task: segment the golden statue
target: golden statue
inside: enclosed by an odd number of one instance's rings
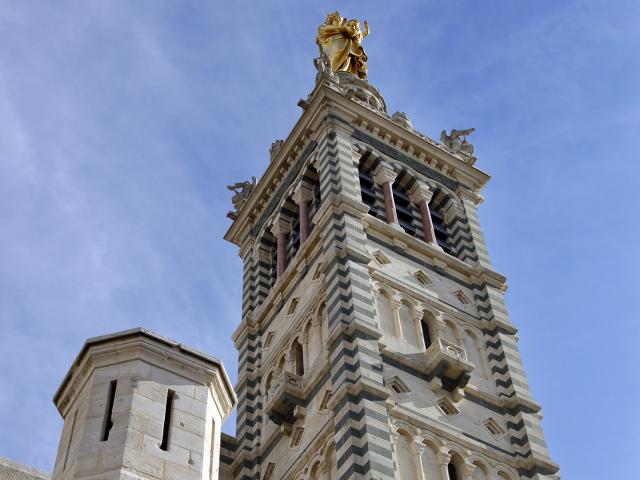
[[[366,78],[367,72],[367,56],[360,42],[369,34],[369,27],[367,21],[364,21],[364,32],[360,31],[360,22],[354,19],[346,21],[337,11],[328,15],[324,24],[319,27],[316,42],[319,46],[321,55],[325,54],[330,63],[331,69],[335,72],[343,71],[348,72],[362,79]]]

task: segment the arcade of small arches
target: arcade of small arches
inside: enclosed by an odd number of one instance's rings
[[[314,218],[320,207],[320,187],[318,171],[314,165],[310,163],[305,170],[299,182],[284,195],[283,200],[259,237],[258,252],[260,263],[266,266],[263,272],[261,281],[265,282],[269,290],[275,283],[276,279],[282,276],[288,264],[292,261],[315,227]]]
[[[300,473],[294,478],[297,480],[333,480],[338,478],[337,469],[335,443],[331,440],[327,440],[318,450],[318,451],[307,463]]]
[[[369,207],[369,214],[401,229],[406,233],[434,246],[448,254],[464,260],[462,251],[458,251],[452,233],[453,216],[464,217],[464,213],[454,192],[432,180],[423,178],[409,168],[393,164],[371,148],[356,144],[355,149],[360,155],[357,166],[360,183],[362,202]]]
[[[481,331],[474,326],[444,313],[440,311],[432,305],[419,302],[407,293],[395,290],[390,287],[379,282],[374,282],[373,288],[375,293],[377,318],[379,327],[385,335],[400,339],[419,350],[427,350],[435,342],[440,339],[455,348],[459,348],[463,356],[467,358],[475,367],[471,382],[476,375],[484,379],[488,378],[488,355]]]
[[[293,336],[285,345],[277,361],[272,362],[273,367],[264,375],[264,392],[268,393],[275,379],[285,371],[303,377],[305,373],[313,370],[316,363],[324,357],[324,345],[323,334],[326,330],[326,319],[324,303],[320,302],[312,314],[303,321],[299,334]]]
[[[517,473],[507,466],[470,451],[455,443],[438,437],[428,431],[421,431],[404,422],[395,421],[392,426],[392,446],[397,472],[396,478],[403,480],[511,480],[519,477]]]

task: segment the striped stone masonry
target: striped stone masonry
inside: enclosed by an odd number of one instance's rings
[[[330,480],[411,478],[417,480],[559,479],[558,466],[551,461],[541,426],[541,408],[532,398],[517,344],[517,330],[510,322],[504,300],[507,280],[492,268],[478,214],[479,192],[490,176],[413,129],[410,122],[398,122],[355,96],[343,95],[336,79],[319,83],[303,105],[304,111],[288,138],[272,154],[271,162],[225,237],[239,246],[243,265],[243,318],[233,337],[239,354],[237,431],[235,439],[226,439],[224,471],[235,479],[319,479]]]

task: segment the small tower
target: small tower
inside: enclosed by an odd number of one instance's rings
[[[218,479],[221,425],[236,403],[236,396],[222,364],[217,359],[144,329],[138,328],[87,340],[55,395],[54,402],[64,420],[64,424],[52,479],[61,480],[96,478],[104,479],[177,478],[188,480]]]

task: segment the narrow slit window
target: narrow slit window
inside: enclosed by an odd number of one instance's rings
[[[317,267],[313,276],[312,280],[319,280],[323,272],[323,263],[319,263]]]
[[[117,380],[110,381],[109,387],[107,401],[100,440],[103,441],[107,441],[111,430],[113,426],[112,416],[114,403],[117,384]]]
[[[332,396],[332,391],[330,390],[326,390],[321,402],[319,410],[326,410],[328,407],[329,400],[330,400]]]
[[[71,430],[67,444],[64,460],[63,467],[63,473],[66,469],[66,468],[68,461],[69,453],[71,446],[73,438],[75,427],[77,416],[77,410],[76,410],[73,417],[71,428]]]
[[[290,445],[291,448],[296,448],[300,446],[305,429],[302,427],[297,427],[293,433]]]
[[[397,394],[401,394],[406,393],[410,391],[408,387],[397,377],[395,377],[387,381],[387,385]]]
[[[164,421],[163,430],[162,441],[160,445],[160,449],[164,451],[168,451],[171,420],[173,401],[176,393],[172,390],[168,390],[167,395],[165,414]]]
[[[493,418],[488,418],[484,423],[484,424],[487,429],[493,436],[497,438],[504,434],[505,432]]]
[[[291,302],[289,307],[287,311],[287,315],[293,315],[296,311],[299,304],[299,298],[294,298]]]
[[[209,475],[211,480],[214,480],[215,476],[214,475],[214,469],[217,464],[217,458],[215,458],[215,448],[216,428],[215,419],[212,419],[211,425],[210,452],[210,462]]]
[[[432,282],[428,275],[419,269],[418,271],[414,272],[413,275],[416,280],[423,286],[427,286],[431,284]]]
[[[455,297],[463,304],[465,305],[469,305],[471,302],[471,300],[461,291],[457,291],[455,292],[454,293]]]
[[[269,462],[265,470],[265,474],[264,475],[263,480],[271,480],[273,477],[275,472],[276,466],[276,464],[272,462]]]
[[[445,398],[441,398],[437,403],[437,405],[444,414],[448,416],[455,415],[461,412],[447,399]]]
[[[269,348],[271,347],[275,336],[274,332],[269,332],[265,340],[264,348]]]

